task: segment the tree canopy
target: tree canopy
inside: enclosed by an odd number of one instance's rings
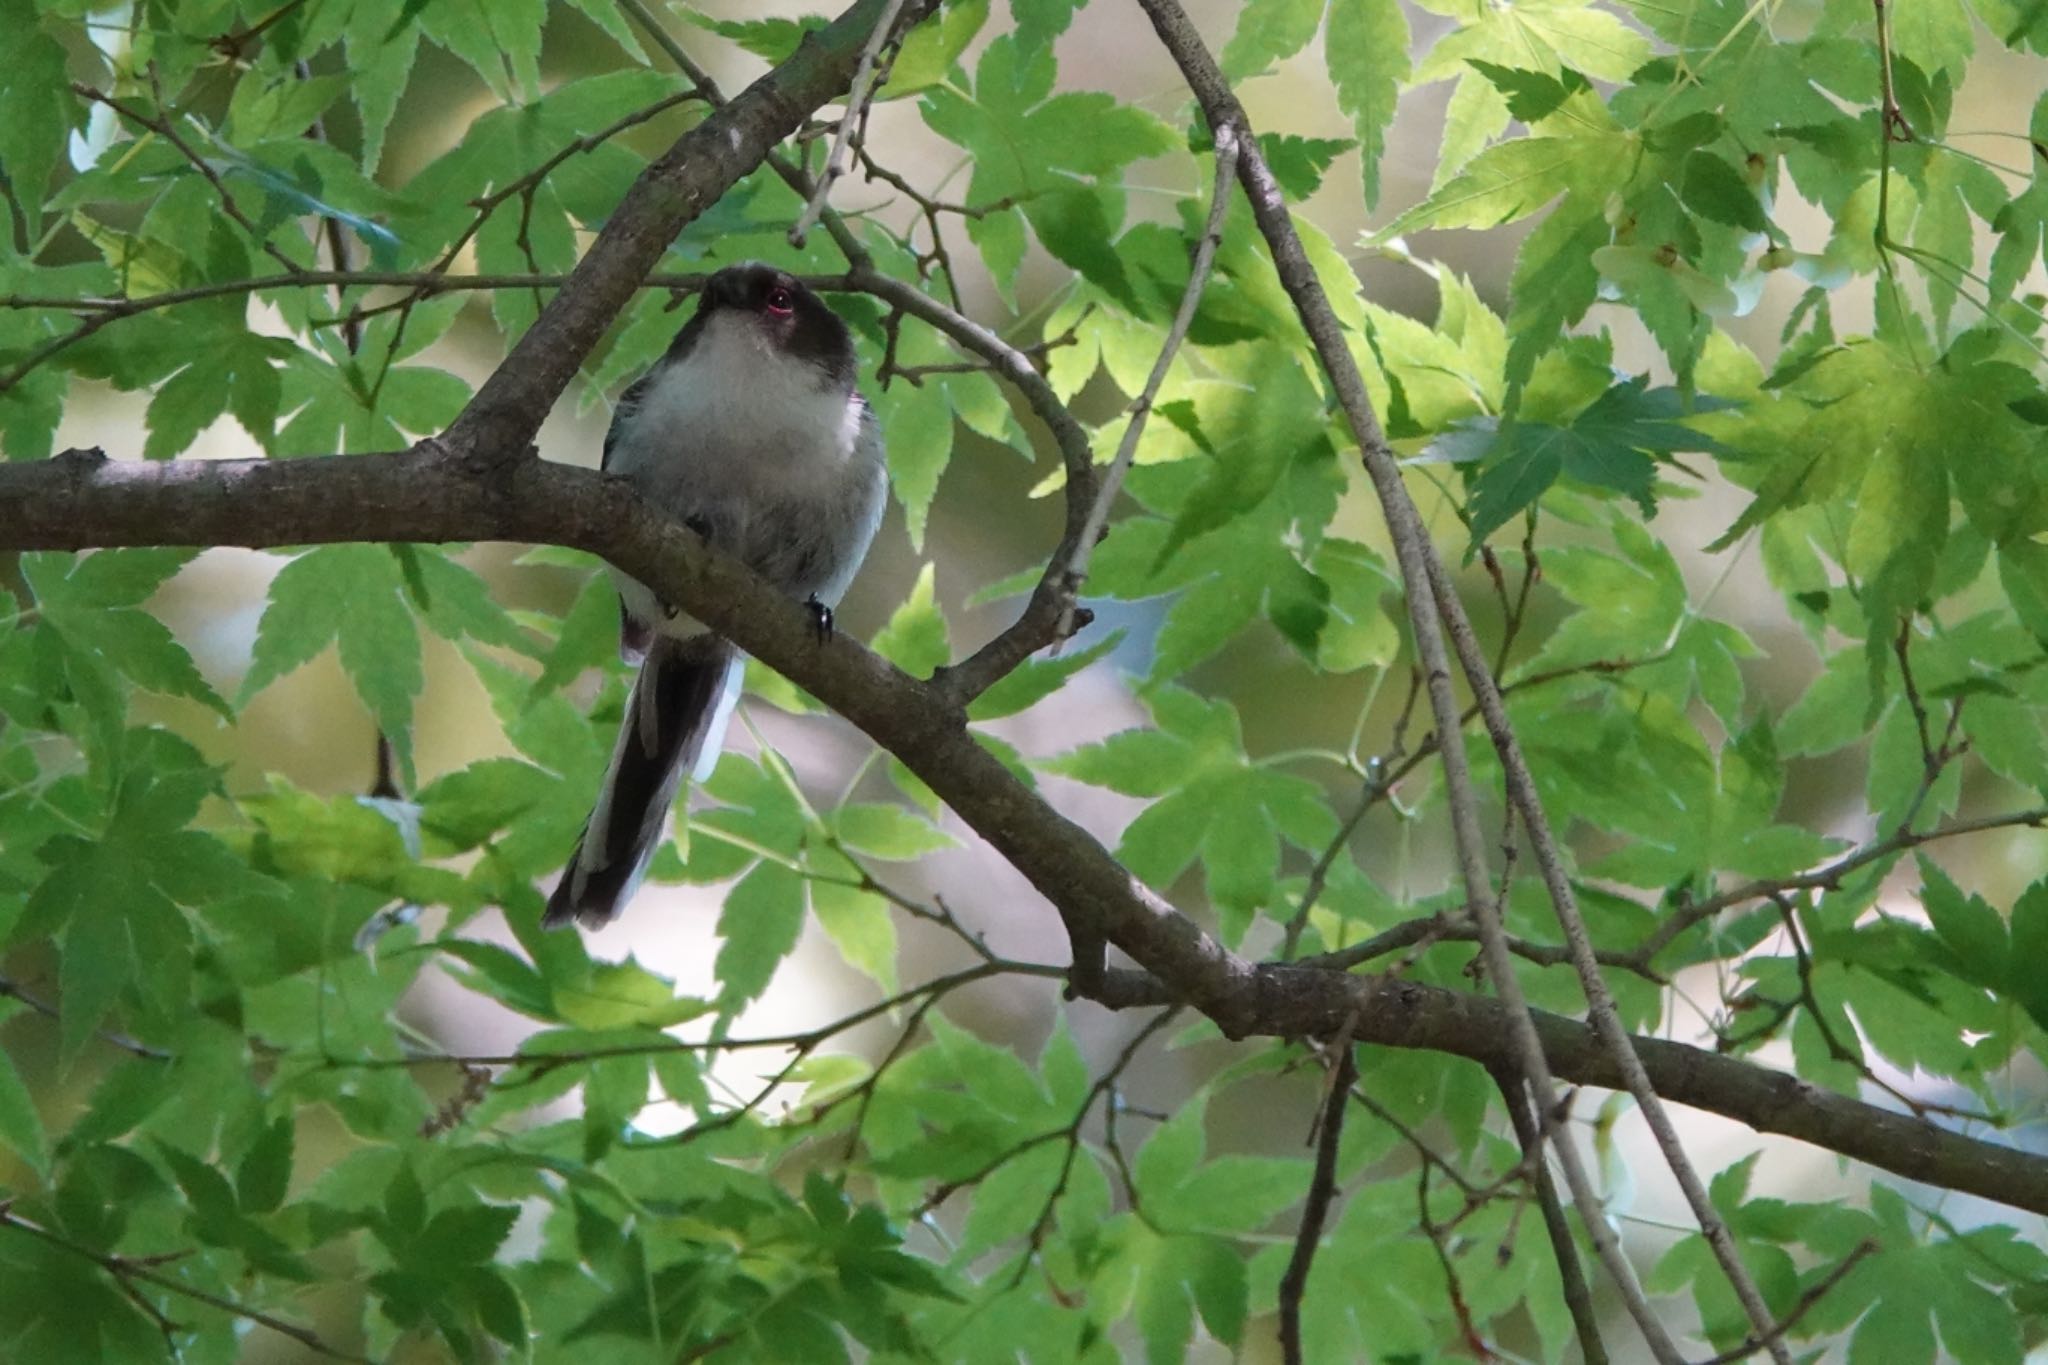
[[[23,1360],[1263,1360],[1846,1358],[2014,1363],[2048,1332],[2048,1088],[2048,366],[2048,94],[2048,9],[2011,0],[1809,5],[1271,0],[1185,12],[1178,0],[861,0],[832,18],[630,0],[0,1],[0,1118],[0,1355]],[[890,450],[892,529],[838,637],[565,446],[665,349],[708,271],[754,257],[797,272],[852,323]],[[606,559],[744,647],[757,729],[690,798],[652,876],[721,906],[701,989],[625,952],[648,918],[594,944],[537,925],[603,768],[627,683]],[[862,998],[762,1024],[813,928]],[[192,586],[225,547],[266,551],[242,644],[199,641],[233,606]],[[428,684],[450,672],[488,705],[488,738],[440,742]],[[324,658],[344,688],[279,734],[253,717]],[[362,762],[309,771],[294,750],[347,731]],[[972,1008],[999,989],[1034,1002],[1021,1029]],[[836,767],[796,740],[858,732],[860,756]],[[466,1011],[497,1020],[503,1049],[467,1048]]]

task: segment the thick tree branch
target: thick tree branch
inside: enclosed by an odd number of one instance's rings
[[[2048,1156],[1991,1143],[1821,1088],[1790,1075],[1682,1043],[1631,1034],[1630,1043],[1664,1099],[1731,1118],[1757,1131],[1788,1136],[1930,1185],[1972,1193],[2015,1208],[2048,1214]],[[1258,966],[1247,986],[1257,1001],[1250,1011],[1257,1034],[1287,1037],[1332,1037],[1356,1011],[1353,1041],[1453,1053],[1490,1067],[1518,1065],[1519,1054],[1509,1034],[1507,1006],[1496,1000],[1406,980],[1339,974],[1294,963]],[[1570,1083],[1620,1089],[1621,1070],[1594,1030],[1584,1022],[1533,1008],[1528,1012],[1553,1075]],[[1160,982],[1136,973],[1112,970],[1105,981],[1104,1000],[1124,1008],[1155,1004],[1170,998]]]
[[[404,454],[273,461],[196,461],[143,465],[72,451],[51,461],[0,466],[0,547],[22,549],[154,544],[272,546],[359,540],[463,541],[506,540],[556,544],[598,553],[820,696],[913,768],[1062,911],[1071,932],[1086,939],[1110,938],[1234,1034],[1246,1032],[1242,983],[1252,969],[1132,877],[1090,835],[1043,804],[966,731],[964,713],[937,684],[920,683],[844,637],[819,647],[805,612],[662,515],[619,480],[549,461],[462,459],[430,441]]]
[[[1106,936],[1146,970],[1109,972],[1095,995],[1113,1008],[1191,1002],[1234,1036],[1331,1037],[1353,1019],[1356,1041],[1447,1052],[1490,1064],[1519,1065],[1504,1004],[1481,997],[1304,964],[1252,966],[1230,953],[1126,871],[1092,836],[1050,807],[979,744],[939,687],[915,680],[843,635],[819,646],[808,613],[639,499],[626,484],[600,473],[544,461],[516,460],[484,472],[427,444],[408,453],[269,461],[115,462],[81,451],[46,461],[0,465],[0,549],[57,550],[173,544],[267,547],[372,539],[434,542],[513,541],[565,545],[605,556],[808,690],[906,763],[1044,894],[1071,926]],[[1631,1042],[1660,1096],[1817,1145],[1910,1178],[2048,1214],[2048,1158],[1983,1142],[1833,1093],[1738,1059],[1652,1038]],[[1551,1071],[1572,1083],[1618,1087],[1619,1067],[1585,1024],[1532,1010],[1530,1017]]]

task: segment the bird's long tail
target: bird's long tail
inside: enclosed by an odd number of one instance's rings
[[[727,725],[739,695],[744,663],[732,645],[716,636],[702,635],[682,640],[655,638],[629,698],[614,752],[596,803],[574,854],[547,904],[542,926],[552,928],[576,921],[593,928],[609,923],[630,899],[661,840],[670,807],[686,770],[702,781],[716,764]]]

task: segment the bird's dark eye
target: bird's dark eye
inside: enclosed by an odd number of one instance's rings
[[[765,305],[768,311],[776,315],[787,316],[793,312],[794,300],[793,292],[787,287],[780,285],[770,286],[765,295]]]

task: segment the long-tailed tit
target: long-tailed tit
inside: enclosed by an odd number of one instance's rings
[[[656,366],[624,392],[605,441],[603,465],[790,596],[812,602],[823,625],[859,566],[883,516],[886,486],[883,446],[875,416],[856,388],[856,356],[847,325],[815,293],[786,273],[754,262],[723,269],[709,279],[697,310]],[[606,776],[577,848],[547,904],[543,924],[601,926],[612,920],[631,897],[658,845],[684,772],[702,781],[715,765],[741,685],[743,662],[735,647],[615,569],[623,611],[621,652],[642,661]]]

